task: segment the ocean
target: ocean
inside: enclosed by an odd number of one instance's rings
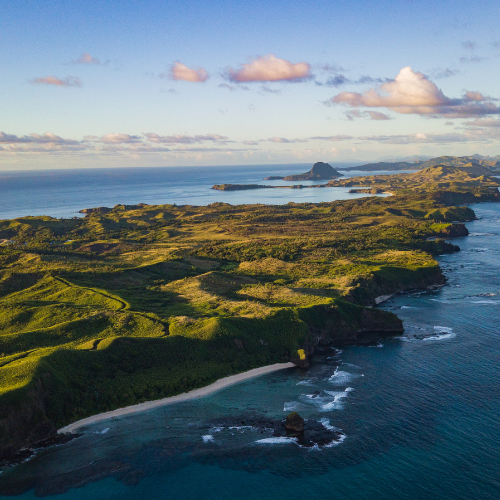
[[[31,499],[45,497],[61,500],[168,499],[270,499],[311,498],[351,500],[428,500],[490,500],[500,498],[500,360],[498,319],[500,308],[500,204],[486,203],[472,206],[479,219],[466,224],[471,235],[453,240],[462,251],[437,257],[448,280],[445,287],[431,291],[418,291],[393,297],[381,307],[397,314],[404,321],[405,335],[366,346],[329,349],[315,357],[309,370],[290,369],[255,378],[200,399],[101,422],[83,429],[83,435],[67,444],[42,450],[29,461],[0,473],[0,498]],[[307,419],[320,421],[344,434],[340,441],[325,447],[302,448],[295,440],[272,438],[272,432],[245,425],[249,417],[283,418],[294,409]],[[94,205],[113,204],[96,198]],[[288,190],[276,190],[288,200]],[[244,192],[242,200],[256,193]],[[235,182],[233,177],[216,182]],[[138,198],[131,202],[154,202]]]
[[[0,172],[0,220],[24,216],[46,215],[59,218],[68,218],[78,216],[81,209],[102,206],[112,207],[117,204],[133,204],[144,203],[151,204],[206,205],[217,201],[235,204],[255,203],[278,204],[290,202],[318,202],[354,198],[367,195],[347,193],[350,188],[269,189],[223,192],[210,189],[215,184],[256,184],[279,185],[301,184],[305,185],[324,184],[328,181],[304,181],[291,183],[283,181],[263,181],[263,177],[296,174],[310,170],[311,165],[305,164],[286,165],[252,165],[242,166],[137,168],[9,171]],[[366,175],[366,172],[342,172],[346,176]],[[338,167],[349,166],[342,164],[334,165]]]

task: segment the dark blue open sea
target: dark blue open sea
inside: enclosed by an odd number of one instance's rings
[[[243,191],[223,192],[210,189],[215,184],[250,184],[283,185],[298,184],[309,185],[326,184],[327,181],[304,181],[291,183],[283,181],[262,181],[267,176],[282,176],[305,172],[311,168],[311,164],[293,164],[289,165],[257,165],[235,166],[131,168],[20,171],[0,171],[0,219],[7,219],[21,216],[48,215],[55,217],[76,217],[79,210],[90,207],[145,203],[150,204],[205,205],[215,202],[226,202],[232,204],[256,203],[277,204],[292,202],[318,202],[367,196],[362,194],[348,194],[349,188],[267,189]],[[367,172],[343,172],[347,176],[366,175]],[[333,164],[338,168],[348,164]]]
[[[211,500],[289,499],[390,500],[494,500],[500,498],[500,326],[500,204],[481,204],[472,206],[480,219],[467,224],[471,236],[454,240],[462,252],[438,257],[449,283],[439,290],[415,292],[394,297],[383,305],[404,319],[405,333],[402,338],[388,339],[372,346],[345,348],[341,351],[332,350],[316,357],[309,371],[291,369],[256,378],[198,400],[181,403],[104,422],[85,428],[83,436],[65,445],[46,449],[24,464],[0,473],[0,498],[32,499],[40,496],[65,500],[148,500],[152,499]],[[250,414],[282,419],[291,410],[341,430],[346,436],[340,443],[326,448],[301,448],[295,441],[272,438],[271,431],[260,433],[253,427],[217,424],[230,416],[246,419]],[[90,206],[119,202],[160,201],[155,198],[120,199],[117,192],[105,200],[96,198]]]

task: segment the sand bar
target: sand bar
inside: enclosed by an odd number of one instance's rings
[[[254,369],[220,379],[213,383],[207,386],[174,396],[138,404],[95,415],[72,423],[58,430],[58,433],[68,433],[73,432],[81,427],[112,418],[148,410],[166,405],[189,400],[206,396],[227,387],[252,378],[279,370],[295,367],[293,363],[289,362],[287,363],[278,363]]]

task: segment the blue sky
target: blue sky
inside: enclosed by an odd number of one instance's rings
[[[459,154],[500,155],[500,90],[498,86],[500,56],[499,3],[494,1],[408,1],[299,2],[101,1],[72,2],[64,1],[6,1],[0,15],[1,70],[0,91],[0,169],[239,164],[361,160],[370,161],[392,156]]]

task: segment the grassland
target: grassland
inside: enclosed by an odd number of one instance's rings
[[[309,355],[319,342],[352,342],[368,332],[397,332],[402,323],[392,314],[368,308],[377,296],[443,282],[442,275],[433,254],[459,250],[441,238],[461,233],[458,223],[474,218],[474,212],[461,204],[499,198],[494,177],[454,167],[454,173],[437,166],[401,181],[400,176],[385,176],[381,182],[361,178],[356,185],[390,187],[395,196],[384,198],[372,197],[318,204],[287,204],[282,206],[213,204],[206,207],[163,205],[116,206],[112,209],[90,211],[85,218],[60,220],[47,217],[29,217],[0,221],[0,361],[0,458],[10,456],[19,448],[49,436],[57,428],[90,415],[204,386],[219,378],[258,366],[292,360],[301,363],[302,351]]]

